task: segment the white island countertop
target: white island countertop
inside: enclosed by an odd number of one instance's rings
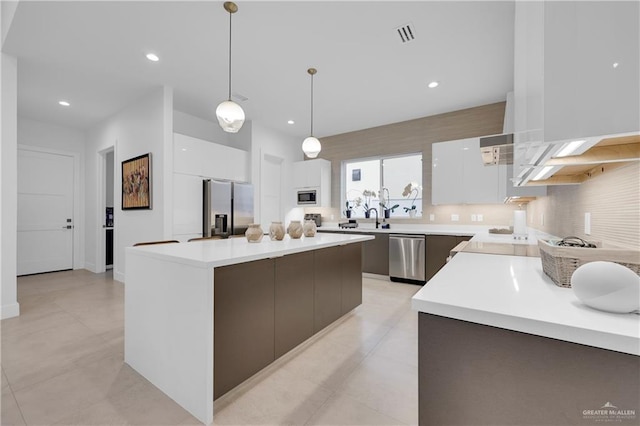
[[[616,314],[599,311],[583,305],[576,297],[571,289],[558,287],[543,272],[540,258],[531,257],[468,253],[459,253],[428,282],[412,299],[412,309],[422,312],[525,333],[636,355],[640,355],[640,314]]]
[[[301,252],[366,241],[374,238],[373,236],[361,235],[329,234],[317,234],[313,237],[302,237],[298,239],[291,239],[288,235],[281,241],[272,241],[265,235],[260,243],[249,243],[244,237],[215,240],[206,240],[175,244],[166,244],[132,247],[126,249],[137,254],[176,263],[205,268],[217,267],[282,256]]]

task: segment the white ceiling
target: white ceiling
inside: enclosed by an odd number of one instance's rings
[[[249,119],[301,138],[309,133],[310,79],[306,71],[311,65],[319,70],[315,78],[314,134],[321,137],[505,100],[506,93],[513,89],[513,35],[514,5],[512,1],[374,2],[238,2],[239,10],[233,17],[233,91],[250,98],[241,104]],[[18,114],[35,119],[85,129],[112,115],[154,87],[165,84],[174,88],[175,109],[215,121],[215,108],[227,95],[228,15],[221,2],[111,1],[40,2],[20,1],[2,50],[18,58]],[[403,46],[394,28],[410,22],[415,29],[416,40]],[[162,58],[154,64],[144,57],[151,50]],[[57,105],[59,99],[67,99],[73,105],[67,109]],[[437,89],[426,88],[432,79],[441,82]]]

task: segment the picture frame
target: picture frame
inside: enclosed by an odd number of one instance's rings
[[[122,162],[122,210],[136,210],[145,209],[152,210],[151,198],[152,190],[151,157],[151,153],[147,153],[134,158],[129,159]]]
[[[352,172],[352,181],[360,181],[361,179],[361,169],[353,169]]]

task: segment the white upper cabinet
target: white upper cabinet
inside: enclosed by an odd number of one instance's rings
[[[640,127],[640,3],[636,1],[630,2],[582,1],[545,2],[544,77],[544,140],[551,142],[638,131]]]
[[[436,143],[432,144],[432,204],[490,204],[503,202],[504,187],[500,188],[500,170],[506,166],[484,166],[479,148],[479,137],[460,140]]]
[[[331,162],[324,159],[314,159],[312,160],[293,162],[294,187],[300,188],[319,187],[325,185],[330,185],[331,169]]]
[[[319,202],[317,206],[324,207],[331,207],[331,162],[324,159],[314,159],[312,160],[293,162],[293,189],[315,188],[319,192]]]
[[[250,180],[249,167],[249,152],[180,134],[174,132],[174,173],[180,173],[209,178],[246,182]]]
[[[567,142],[586,139],[592,144],[605,136],[640,132],[640,3],[636,1],[561,1],[516,1],[515,6],[514,74],[514,155],[515,175],[524,183],[530,179],[536,165],[540,169],[543,163]]]

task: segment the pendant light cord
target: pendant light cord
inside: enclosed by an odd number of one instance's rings
[[[230,11],[229,16],[229,91],[228,100],[231,101],[231,81],[232,69],[231,60],[232,56],[231,52],[232,40],[232,14]]]
[[[314,76],[315,75],[311,74],[311,127],[310,136],[313,136],[313,104],[314,106],[313,99],[313,80]]]

